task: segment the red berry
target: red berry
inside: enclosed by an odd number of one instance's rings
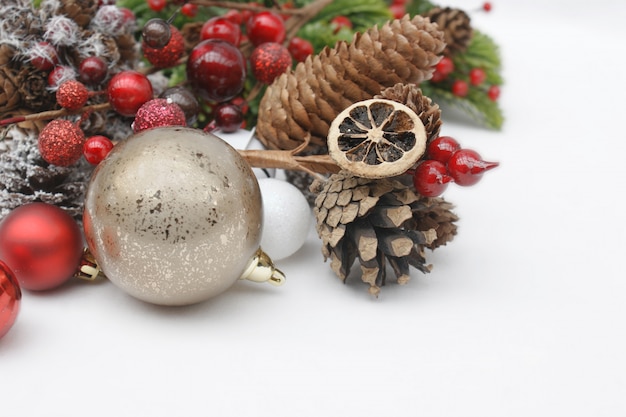
[[[407,1],[408,0],[392,0],[391,4],[398,5],[406,5]]]
[[[241,25],[244,21],[243,16],[243,14],[238,11],[234,9],[230,9],[222,16],[226,19],[237,25]]]
[[[489,2],[485,2],[482,7],[484,11],[488,12],[492,10],[492,4]]]
[[[142,30],[142,38],[143,44],[151,48],[159,49],[165,47],[171,39],[171,25],[163,19],[157,18],[153,18],[146,22]]]
[[[194,4],[189,3],[185,3],[181,8],[181,14],[190,18],[195,17],[198,12],[198,6]]]
[[[450,175],[458,185],[465,186],[475,185],[481,178],[484,172],[498,166],[500,164],[493,162],[489,162],[483,161],[480,155],[476,152],[470,149],[460,149],[453,153],[448,162],[448,171]]]
[[[222,131],[226,133],[231,133],[237,131],[240,127],[243,121],[243,114],[239,106],[232,104],[222,104],[216,108],[215,113],[215,123],[218,128]]]
[[[499,86],[495,85],[491,85],[493,86],[490,86],[487,92],[488,97],[493,101],[497,101],[500,95],[500,90]]]
[[[348,17],[341,15],[337,16],[335,16],[332,20],[331,18],[330,24],[333,29],[333,33],[338,33],[342,28],[352,29],[353,26],[352,23]]]
[[[232,99],[229,103],[238,106],[244,116],[247,114],[249,110],[249,106],[248,102],[242,97],[240,96]]]
[[[161,11],[165,8],[167,4],[167,0],[147,0],[148,5],[150,9],[156,12],[160,12]]]
[[[136,17],[133,11],[127,8],[123,7],[118,7],[121,12],[122,12],[123,16],[123,21],[124,25],[128,25],[132,24],[136,22]]]
[[[273,42],[269,42],[260,45],[254,49],[250,57],[250,61],[253,74],[257,80],[267,84],[271,83],[280,75],[292,66],[292,60],[291,56],[286,48],[280,44]]]
[[[313,46],[310,41],[297,37],[293,37],[289,43],[288,48],[289,52],[295,60],[299,62],[303,62],[308,56],[313,54],[314,51]]]
[[[39,151],[44,160],[51,164],[59,166],[70,166],[79,160],[82,154],[85,137],[83,132],[76,124],[64,119],[56,119],[49,122],[42,130],[39,135],[38,142]]]
[[[113,142],[105,136],[98,135],[88,138],[85,142],[83,148],[83,155],[88,162],[93,165],[99,164],[108,154],[112,150],[114,146]]]
[[[468,94],[469,88],[468,83],[462,80],[456,80],[452,85],[452,86],[451,90],[454,95],[458,97],[464,97]]]
[[[437,72],[439,72],[445,76],[446,76],[453,72],[455,68],[454,62],[453,62],[451,58],[445,56],[441,58],[441,60],[436,64],[435,68]]]
[[[132,127],[135,134],[145,130],[159,127],[176,126],[186,126],[186,117],[184,112],[178,105],[171,101],[163,98],[158,98],[147,101],[137,111]]]
[[[171,102],[176,104],[181,108],[185,115],[188,125],[190,126],[194,124],[197,118],[200,108],[198,101],[194,94],[187,88],[180,86],[175,86],[167,89],[159,95],[159,98],[164,98]]]
[[[440,136],[428,144],[427,153],[429,159],[436,160],[445,164],[449,159],[452,154],[460,148],[459,143],[453,138],[449,136]]]
[[[191,84],[204,99],[219,102],[227,101],[240,93],[243,88],[246,77],[246,66],[244,57],[238,48],[228,42],[217,39],[208,39],[197,44],[190,53],[187,63],[187,77]]]
[[[56,91],[56,99],[58,104],[62,107],[71,111],[80,109],[85,105],[89,97],[89,92],[83,83],[75,80],[69,80],[62,83]]]
[[[153,91],[151,83],[145,75],[136,71],[128,70],[120,72],[111,78],[107,88],[108,100],[114,110],[124,116],[134,116],[139,108],[145,103],[151,99],[153,95]]]
[[[88,57],[82,61],[79,65],[79,79],[83,82],[87,84],[94,85],[100,84],[106,78],[108,70],[107,64],[99,57]]]
[[[42,71],[48,71],[53,69],[56,64],[58,64],[58,55],[56,50],[54,46],[47,42],[37,42],[29,51],[30,61],[33,66],[38,69]]]
[[[71,80],[76,78],[76,73],[72,67],[59,65],[54,68],[51,72],[48,77],[48,84],[52,89],[56,89],[61,84],[66,81]]]
[[[480,68],[472,68],[469,73],[470,83],[473,85],[477,86],[481,84],[485,81],[486,77],[486,74],[484,70]]]
[[[183,36],[179,30],[173,26],[170,26],[171,35],[167,44],[161,48],[153,48],[144,43],[142,46],[145,58],[153,65],[157,68],[169,68],[175,66],[183,55],[185,51],[184,40]]]
[[[445,165],[439,161],[431,160],[425,160],[416,167],[413,179],[414,186],[418,193],[426,197],[435,197],[441,195],[445,190],[452,179],[448,174]]]
[[[440,82],[446,79],[447,77],[446,75],[436,70],[435,70],[432,75],[430,81],[435,82],[435,83]]]
[[[281,43],[285,40],[286,32],[283,19],[278,15],[269,11],[264,11],[252,16],[247,22],[246,29],[248,37],[254,46],[257,46],[267,42],[272,42]]]
[[[201,40],[212,39],[221,39],[230,43],[236,46],[238,46],[240,42],[241,34],[240,26],[234,23],[230,20],[224,17],[216,16],[204,23],[201,29],[200,36]]]
[[[393,4],[389,6],[390,11],[392,15],[395,19],[401,19],[406,13],[406,8],[404,4]]]

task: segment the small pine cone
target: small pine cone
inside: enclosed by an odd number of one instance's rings
[[[431,21],[437,24],[444,33],[444,38],[447,45],[443,55],[450,56],[456,53],[462,53],[467,49],[472,37],[472,29],[469,15],[462,10],[448,7],[445,8],[435,7],[425,14]]]
[[[47,89],[47,74],[32,67],[25,65],[19,74],[22,80],[18,88],[19,93],[21,97],[23,107],[36,111],[50,110],[56,102],[55,95]]]
[[[424,125],[427,137],[427,142],[430,142],[439,136],[441,125],[441,111],[438,105],[432,102],[430,98],[424,95],[419,87],[414,84],[396,84],[395,86],[387,88],[373,98],[378,98],[392,100],[404,104],[416,113]]]
[[[440,197],[432,198],[420,197],[420,201],[412,207],[413,211],[413,219],[416,229],[422,231],[435,230],[437,234],[437,238],[424,246],[432,250],[451,242],[457,233],[457,226],[455,222],[459,220],[458,216],[452,212],[453,205]]]
[[[84,28],[87,27],[95,15],[98,8],[98,0],[64,0],[61,4],[59,12],[65,15],[76,22],[80,26]]]
[[[325,48],[320,54],[310,57],[305,61],[296,65],[295,69],[278,77],[267,89],[260,104],[256,133],[260,140],[270,149],[293,149],[303,143],[305,136],[311,135],[308,151],[318,154],[326,151],[326,138],[330,124],[340,112],[355,102],[370,99],[384,89],[400,83],[420,83],[430,77],[444,47],[443,34],[436,26],[421,16],[406,17],[388,22],[381,27],[375,27],[354,36],[352,43],[340,42],[333,48]]]
[[[2,67],[9,64],[14,56],[16,52],[16,48],[14,46],[7,44],[0,44],[0,67]]]
[[[0,8],[0,12],[2,27],[0,27],[0,32],[6,31],[13,39],[25,40],[40,36],[43,29],[42,21],[38,14],[33,10],[29,2],[18,2],[18,4],[11,4],[10,0],[8,5],[4,0]]]
[[[182,36],[183,34],[185,49],[185,53],[187,54],[199,43],[201,39],[200,35],[202,26],[203,26],[204,22],[191,22],[183,25],[181,32]]]
[[[2,113],[8,112],[18,107],[21,102],[21,95],[19,91],[19,86],[22,81],[18,72],[6,66],[0,66],[0,109],[2,109]]]
[[[139,45],[132,33],[128,33],[117,36],[115,39],[115,41],[121,62],[132,68],[139,58]]]
[[[331,268],[344,283],[354,263],[358,260],[361,266],[361,279],[370,286],[369,292],[376,296],[386,281],[386,268],[387,262],[392,268],[400,285],[410,280],[409,265],[425,273],[430,271],[424,255],[424,247],[432,247],[439,237],[437,229],[449,229],[438,224],[437,220],[452,221],[453,217],[442,212],[450,208],[439,199],[424,199],[400,181],[391,178],[371,179],[356,177],[345,170],[333,175],[324,183],[315,182],[311,188],[319,193],[315,203],[314,211],[317,222],[317,232],[323,243],[322,250],[325,260],[331,258]],[[440,237],[447,241],[452,234]],[[436,211],[440,216],[430,215]]]

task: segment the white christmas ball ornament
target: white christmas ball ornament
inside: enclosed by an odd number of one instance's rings
[[[263,218],[264,226],[261,239],[261,247],[274,259],[283,259],[293,254],[300,249],[306,240],[312,220],[312,214],[310,206],[301,191],[291,184],[285,181],[272,178],[259,179],[259,184],[263,200]]]

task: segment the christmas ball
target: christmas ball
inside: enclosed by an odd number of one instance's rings
[[[14,273],[22,288],[30,290],[46,290],[54,288],[66,282],[76,271],[83,253],[82,235],[78,226],[72,217],[60,208],[53,205],[42,203],[31,203],[17,208],[8,214],[0,224],[0,257]]]
[[[262,201],[258,184],[249,166],[236,150],[214,135],[186,127],[165,127],[143,131],[118,144],[94,171],[85,199],[84,226],[88,245],[104,274],[117,286],[138,299],[161,305],[186,305],[206,300],[225,291],[246,272],[259,246],[262,226]]]
[[[310,227],[312,219],[311,209],[306,199],[300,190],[288,182],[272,178],[259,179],[259,184],[263,199],[264,213],[263,217],[264,227],[261,242],[261,246],[274,260],[286,258],[300,249],[306,240]]]
[[[0,261],[0,338],[2,338],[10,329],[14,323],[19,312],[21,299],[21,291],[17,279],[9,267],[4,262]]]

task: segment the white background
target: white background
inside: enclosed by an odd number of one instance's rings
[[[18,323],[0,343],[0,415],[5,416],[441,416],[519,417],[538,416],[626,416],[626,279],[624,272],[626,228],[624,201],[626,138],[624,131],[626,3],[617,1],[494,1],[492,14],[473,13],[473,24],[501,44],[506,83],[501,98],[507,121],[501,133],[482,129],[451,112],[444,112],[444,134],[455,136],[461,143],[502,164],[473,188],[450,187],[445,197],[456,204],[461,219],[457,239],[427,257],[435,269],[427,276],[415,271],[408,286],[386,285],[379,299],[371,299],[362,283],[342,285],[322,260],[318,240],[313,231],[301,252],[279,263],[289,280],[282,288],[243,282],[215,300],[185,308],[161,308],[136,301],[106,282],[97,285],[71,284],[50,293],[25,293]],[[478,1],[445,2],[469,10],[482,4]]]

